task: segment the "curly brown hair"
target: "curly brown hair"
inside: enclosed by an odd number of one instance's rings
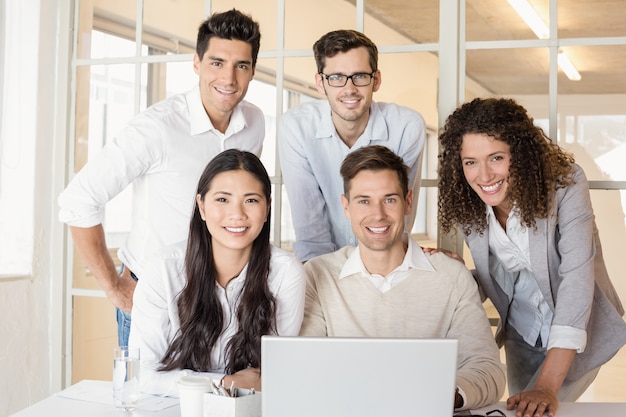
[[[467,236],[474,230],[482,235],[487,225],[485,204],[465,179],[460,154],[463,138],[467,134],[485,134],[510,145],[511,160],[509,170],[507,198],[515,204],[515,209],[525,227],[535,227],[535,219],[547,217],[550,212],[555,193],[558,188],[565,187],[573,183],[574,158],[549,139],[541,128],[534,125],[533,120],[527,113],[526,109],[511,99],[499,98],[477,98],[457,108],[447,119],[439,136],[440,147],[439,162],[439,180],[438,219],[443,232],[447,233],[459,226]]]

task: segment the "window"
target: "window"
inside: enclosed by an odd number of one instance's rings
[[[615,224],[624,225],[625,176],[621,162],[626,139],[624,66],[626,41],[622,24],[602,24],[603,20],[623,21],[626,12],[609,1],[587,6],[586,13],[572,13],[570,2],[551,0],[533,1],[544,17],[557,5],[559,18],[551,39],[537,39],[506,2],[495,0],[441,0],[393,2],[382,0],[259,1],[243,0],[205,0],[110,2],[103,0],[76,1],[78,21],[74,142],[75,171],[138,112],[171,94],[186,91],[197,79],[191,67],[197,25],[208,12],[237,8],[251,14],[261,24],[262,40],[255,81],[251,84],[246,99],[262,108],[266,116],[266,139],[262,159],[273,181],[273,215],[273,241],[288,249],[294,238],[288,199],[282,185],[276,148],[276,123],[281,113],[294,105],[319,96],[312,83],[315,67],[311,46],[323,33],[340,27],[362,30],[378,44],[383,83],[373,99],[405,105],[423,113],[429,132],[425,149],[418,215],[413,233],[433,242],[437,240],[437,129],[456,102],[479,96],[506,96],[518,99],[550,136],[566,147],[576,145],[593,154],[593,161],[609,176],[603,176],[584,166],[597,190],[592,195],[609,270],[620,271],[624,265],[618,251],[624,244],[614,239]],[[121,195],[107,206],[106,228],[111,248],[117,247],[128,229],[129,195]],[[571,59],[582,68],[582,81],[568,81],[556,66],[557,44],[562,44]],[[76,279],[85,269],[72,271],[74,301],[98,294],[80,291],[97,288],[93,281]],[[451,23],[440,29],[440,18]],[[611,8],[610,13],[601,17],[596,14]],[[623,240],[626,235],[618,229],[617,238]],[[575,152],[582,164],[583,152]],[[97,373],[82,376],[96,379]],[[75,349],[73,359],[82,353]],[[108,378],[108,367],[102,377]],[[143,8],[143,16],[135,16]]]
[[[0,278],[7,277],[29,276],[32,271],[33,245],[33,236],[35,133],[35,125],[32,121],[37,94],[35,81],[37,56],[33,56],[32,51],[36,50],[38,31],[32,24],[28,4],[22,2],[13,1],[0,3],[0,174],[0,243]],[[8,65],[19,61],[20,65]]]

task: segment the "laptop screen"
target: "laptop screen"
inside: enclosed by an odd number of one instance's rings
[[[307,337],[291,337],[263,336],[262,341],[262,400],[263,416],[270,417],[379,417],[452,416],[453,408],[458,341],[450,339],[361,338]]]

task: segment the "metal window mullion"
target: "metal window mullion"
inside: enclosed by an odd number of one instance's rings
[[[626,190],[626,181],[600,181],[588,180],[589,189],[594,190]]]
[[[143,17],[143,10],[144,0],[136,0],[136,16],[135,39],[135,56],[140,57],[142,54],[142,39]],[[136,115],[140,112],[141,102],[141,63],[135,63],[135,70],[134,93],[134,114]]]
[[[465,27],[464,17],[461,13],[464,8],[464,0],[440,0],[439,39],[439,69],[438,92],[438,120],[439,126],[443,126],[446,118],[458,105],[464,96],[461,89],[465,84],[458,81],[465,75],[460,71],[466,67],[460,64],[461,57],[464,57],[465,45],[461,42],[464,38],[464,34],[461,34]],[[463,240],[458,233],[443,235],[438,225],[437,238],[437,246],[454,251],[462,256],[463,246]]]
[[[71,95],[72,85],[76,80],[72,73],[75,69],[72,65],[77,36],[75,29],[74,0],[60,0],[56,11],[58,40],[57,48],[56,75],[54,98],[57,107],[56,111],[57,115],[54,128],[53,166],[59,170],[53,174],[53,191],[56,196],[65,187],[70,169],[67,156],[73,148],[71,116],[75,95]],[[49,389],[54,392],[64,388],[71,384],[71,324],[71,312],[72,300],[68,292],[72,285],[68,265],[73,265],[68,259],[69,242],[65,226],[57,222],[51,227],[50,242],[64,242],[64,245],[53,245],[50,252],[51,263],[50,270],[52,277],[50,291],[50,339],[49,346],[50,358],[60,358],[50,365]]]
[[[575,38],[559,39],[559,44],[562,46],[622,46],[626,44],[626,37],[600,37],[596,38]]]
[[[364,32],[364,0],[356,0],[356,5],[355,3],[356,8],[355,13],[356,19],[355,26],[357,31]]]
[[[553,142],[557,137],[558,129],[558,52],[557,27],[558,23],[557,6],[557,0],[550,0],[550,16],[549,23],[550,21],[549,56],[549,88],[548,92],[549,108],[549,133],[548,135]]]
[[[457,64],[458,68],[458,81],[457,102],[461,103],[465,101],[466,73],[466,50],[465,46],[466,42],[466,22],[465,18],[466,10],[466,2],[463,0],[459,2],[459,8],[457,20],[458,22],[458,60]]]
[[[69,84],[70,96],[68,120],[68,133],[66,143],[66,155],[64,179],[65,184],[69,183],[74,170],[76,131],[76,111],[78,59],[78,53],[77,49],[80,24],[80,0],[69,0],[68,11],[73,24],[72,31],[72,44],[70,56],[70,62],[71,74]],[[74,301],[72,293],[74,281],[74,254],[72,238],[65,227],[64,244],[64,256],[65,262],[64,269],[65,285],[64,292],[65,296],[64,315],[65,333],[64,344],[64,373],[62,383],[64,388],[71,385],[73,373],[72,359],[73,355],[73,309]]]
[[[75,61],[75,66],[91,66],[100,65],[123,64],[145,64],[171,62],[184,62],[193,60],[193,54],[173,54],[171,55],[152,55],[128,57],[93,58],[77,58]]]
[[[274,234],[274,245],[278,247],[282,247],[282,221],[283,181],[278,146],[278,128],[279,120],[282,114],[283,106],[284,70],[284,64],[285,56],[281,52],[276,58],[276,74],[275,83],[276,105],[276,113],[275,124],[276,140],[274,152],[275,168],[273,179],[275,185],[274,196],[274,222],[273,226]],[[285,0],[278,0],[277,5],[277,42],[276,47],[278,51],[284,52],[285,46]]]

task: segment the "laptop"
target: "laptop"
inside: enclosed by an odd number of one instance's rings
[[[446,417],[453,415],[458,340],[450,339],[362,338],[310,337],[292,337],[262,336],[262,416],[269,417]]]

